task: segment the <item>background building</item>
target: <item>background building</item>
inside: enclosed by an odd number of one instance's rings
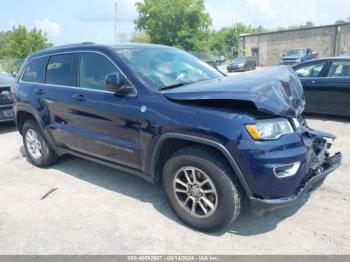
[[[272,32],[249,35],[241,35],[239,41],[240,51],[241,55],[256,56],[258,64],[266,66],[267,65],[276,65],[280,63],[281,56],[289,49],[296,48],[312,48],[312,50],[317,52],[319,57],[337,56],[343,53],[350,53],[350,23],[346,23],[342,24],[316,27]]]

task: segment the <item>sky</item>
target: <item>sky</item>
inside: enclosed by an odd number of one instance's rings
[[[46,32],[49,41],[56,45],[63,44],[90,41],[100,43],[114,43],[114,0],[0,0],[0,31],[8,30],[15,26],[24,25],[31,29],[35,27]],[[283,26],[303,24],[307,21],[311,21],[316,25],[324,25],[331,24],[340,19],[347,20],[350,15],[350,0],[205,0],[206,8],[213,20],[213,29],[218,29],[222,27],[232,25],[235,21],[256,26],[261,25],[265,28],[272,29]],[[135,4],[138,0],[117,0],[117,29],[120,41],[126,41],[135,31],[133,22],[137,15]]]

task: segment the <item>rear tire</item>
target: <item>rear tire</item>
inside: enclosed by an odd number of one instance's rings
[[[196,229],[207,232],[219,230],[225,227],[235,220],[239,216],[241,205],[241,193],[239,184],[235,181],[233,173],[221,156],[213,150],[200,146],[193,146],[181,149],[172,155],[165,165],[163,172],[163,185],[167,198],[174,213],[186,224]],[[202,185],[203,181],[208,181]]]
[[[23,142],[27,156],[30,162],[34,165],[42,168],[50,166],[54,164],[58,161],[59,157],[53,150],[47,142],[38,124],[33,120],[28,120],[24,124],[22,132],[23,138]]]

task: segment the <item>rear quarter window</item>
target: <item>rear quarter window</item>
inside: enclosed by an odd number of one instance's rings
[[[35,58],[30,61],[29,62],[23,74],[22,81],[37,83],[42,83],[44,82],[45,72],[45,68],[47,61],[47,57],[43,57],[41,58]]]
[[[350,61],[335,61],[337,62],[333,62],[331,68],[329,72],[328,77],[350,77]]]

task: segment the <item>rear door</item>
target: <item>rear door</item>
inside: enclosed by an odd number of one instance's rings
[[[142,120],[138,118],[140,110],[137,97],[133,96],[118,96],[111,92],[106,90],[105,83],[106,76],[119,70],[109,57],[101,53],[95,52],[83,52],[80,54],[79,73],[79,92],[76,97],[76,105],[74,111],[74,127],[80,131],[76,141],[76,151],[98,158],[110,161],[128,167],[136,169],[140,169],[140,150],[139,131]],[[127,84],[132,85],[129,81]]]
[[[73,97],[77,94],[78,74],[78,59],[79,57],[77,53],[72,53],[68,54],[51,55],[46,65],[45,84],[36,89],[36,94],[42,102],[43,110],[46,110],[45,115],[45,122],[49,122],[49,131],[58,146],[68,149],[74,149],[76,145],[77,132],[74,128],[76,121],[76,117],[74,113],[74,109],[76,105],[76,101]]]

